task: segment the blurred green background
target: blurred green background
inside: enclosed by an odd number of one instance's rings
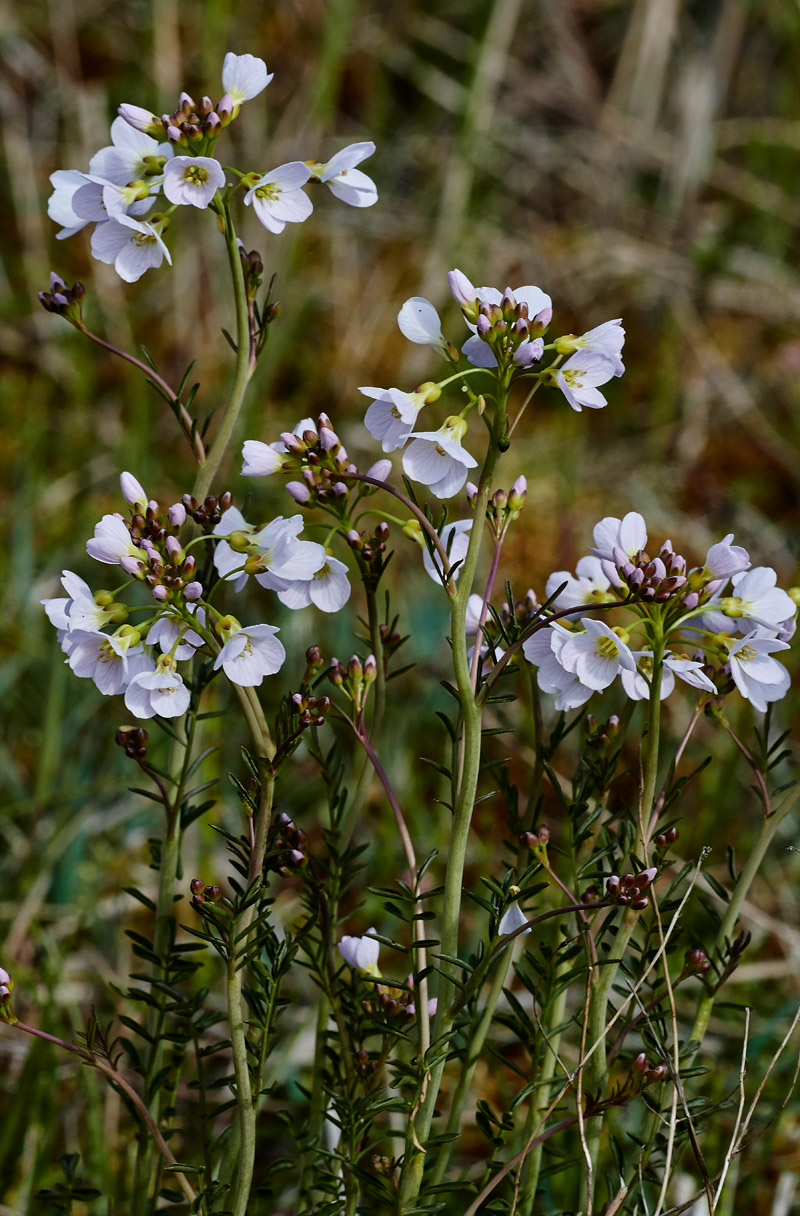
[[[149,884],[146,838],[157,830],[150,810],[125,792],[132,773],[110,738],[126,711],[68,673],[38,600],[60,594],[59,571],[68,567],[102,585],[83,548],[102,512],[119,508],[117,473],[129,468],[157,499],[172,502],[191,485],[192,471],[172,417],[134,371],[100,352],[37,304],[51,269],[87,285],[86,319],[97,332],[132,351],[145,344],[170,382],[195,358],[200,416],[223,402],[233,362],[219,331],[234,322],[221,242],[210,213],[181,215],[168,236],[175,262],[129,286],[89,256],[86,233],[60,243],[46,214],[49,174],[59,167],[86,169],[121,101],[172,111],[181,89],[218,99],[224,51],[259,54],[276,75],[267,92],[245,106],[220,157],[245,171],[266,170],[291,159],[325,159],[351,140],[375,139],[378,152],[364,167],[378,182],[380,203],[368,211],[351,210],[319,190],[312,219],[273,238],[247,212],[239,223],[245,245],[259,249],[283,307],[250,393],[238,435],[271,440],[303,415],[329,412],[352,455],[371,461],[358,385],[412,386],[439,373],[433,352],[405,343],[394,320],[405,297],[425,294],[444,310],[446,332],[460,344],[464,324],[446,292],[445,272],[457,265],[477,284],[538,284],[554,297],[554,333],[584,330],[613,316],[625,319],[627,375],[609,386],[609,409],[575,416],[558,394],[539,394],[499,475],[503,485],[525,472],[530,495],[503,569],[520,595],[584,553],[597,518],[636,509],[692,561],[729,530],[787,586],[797,581],[800,451],[799,103],[800,9],[784,0],[527,0],[382,3],[377,0],[286,0],[249,9],[223,0],[179,5],[176,0],[36,0],[2,8],[2,251],[0,490],[5,508],[0,642],[2,703],[0,857],[0,964],[15,971],[25,1011],[67,1029],[93,1001],[109,1011],[130,959],[120,931],[138,916],[121,887]],[[800,944],[796,864],[786,832],[751,903],[756,947],[737,975],[736,999],[753,1001],[767,1056],[796,999]],[[716,758],[692,794],[682,841],[687,858],[712,844],[711,869],[725,882],[725,846],[746,852],[758,815],[746,772],[710,724],[702,724],[695,752]],[[7,1212],[23,1212],[59,1154],[79,1144],[71,1119],[20,1117],[0,1125],[0,1176],[10,1187]],[[415,830],[438,843],[446,826],[415,757],[438,746],[416,707],[428,694],[412,672],[394,698],[395,776],[416,799]],[[104,1140],[117,1145],[119,1102],[44,1053],[26,1079],[26,1111],[76,1104],[91,1128],[97,1169]],[[413,635],[408,656],[439,676],[446,674],[445,609],[432,582],[396,577],[419,557],[398,537],[393,601]],[[296,653],[294,679],[310,641],[345,655],[354,648],[350,621],[272,612]],[[800,1168],[800,1127],[790,1110],[776,1140],[750,1161],[768,1193]],[[289,509],[279,487],[244,484],[231,458],[216,489],[232,488],[239,506],[252,489],[259,513]],[[473,878],[494,854],[490,803],[478,815]],[[189,837],[187,869],[213,865],[213,833],[202,827]],[[18,1086],[24,1044],[1,1034],[0,1069]],[[301,758],[287,806],[309,807],[313,767]],[[240,727],[233,721],[208,738],[234,766]],[[667,710],[670,727],[680,732],[689,709],[678,694]],[[386,845],[376,864],[392,875],[400,849]],[[778,711],[783,725],[798,724],[796,693]],[[219,819],[236,816],[224,787]]]

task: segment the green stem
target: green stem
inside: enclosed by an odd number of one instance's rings
[[[180,863],[181,841],[180,813],[192,752],[197,716],[194,708],[189,714],[185,745],[174,741],[170,753],[170,768],[172,772],[179,772],[175,795],[169,806],[165,807],[166,823],[160,851],[158,888],[153,939],[153,952],[162,960],[169,953],[173,928],[175,887]],[[146,1027],[151,1044],[144,1075],[147,1096],[153,1118],[158,1121],[161,1105],[161,1090],[149,1094],[151,1080],[161,1068],[164,1047],[163,1030],[166,998],[157,993],[159,1007],[147,1006]],[[142,1136],[138,1142],[131,1191],[131,1216],[143,1216],[148,1211],[150,1182],[153,1168],[153,1145],[151,1140]],[[160,978],[169,983],[168,961]]]
[[[206,454],[205,462],[200,465],[193,490],[194,497],[201,502],[206,497],[227,448],[236,425],[247,388],[256,366],[256,355],[251,343],[249,308],[241,260],[228,204],[223,202],[221,216],[225,226],[224,233],[233,284],[236,311],[237,355],[233,387],[216,435]]]
[[[462,1065],[462,1071],[454,1094],[446,1127],[446,1135],[454,1137],[439,1148],[431,1178],[431,1185],[438,1185],[444,1178],[460,1126],[463,1107],[469,1092],[476,1067],[511,965],[515,943],[512,942],[497,965],[484,1008],[478,1020],[474,1023]]]
[[[464,732],[458,797],[454,809],[444,887],[441,954],[457,956],[464,866],[480,767],[482,710],[476,699],[467,652],[466,621],[467,601],[472,588],[481,544],[487,505],[491,493],[493,472],[499,455],[499,443],[506,412],[498,407],[488,449],[481,474],[468,550],[460,574],[457,590],[451,596],[451,627],[453,661]],[[398,1196],[398,1214],[414,1206],[422,1181],[425,1142],[429,1135],[446,1060],[446,1053],[440,1051],[439,1058],[428,1071],[424,1098],[414,1119],[410,1119]],[[432,1038],[434,1043],[448,1032],[451,1024],[450,1008],[455,988],[447,966],[443,966]]]
[[[538,1126],[549,1104],[550,1087],[555,1071],[561,1036],[561,1031],[556,1031],[543,1046],[544,1056],[536,1074],[536,1088],[531,1097],[525,1125],[523,1142],[527,1144]],[[529,1155],[520,1166],[521,1179],[519,1195],[519,1216],[531,1216],[541,1168],[543,1141],[534,1146]],[[547,1013],[550,1026],[559,1026],[564,1021],[566,1006],[567,988],[565,985],[552,1001]],[[568,967],[563,961],[556,970],[555,978],[557,983]]]
[[[732,938],[740,910],[775,834],[800,797],[800,782],[787,790],[769,818],[763,821],[759,837],[751,851],[726,908],[714,945],[714,953],[726,951],[726,945]],[[715,991],[706,994],[701,1000],[689,1038],[699,1047],[703,1040],[717,995]]]
[[[605,1097],[608,1084],[609,1071],[605,1030],[609,998],[619,966],[638,921],[638,913],[627,908],[612,947],[615,958],[598,967],[593,983],[589,1005],[589,1043],[595,1048],[589,1064],[588,1086],[597,1102]],[[650,688],[646,761],[639,809],[640,843],[644,861],[648,859],[652,814],[656,802],[659,759],[661,704],[660,694],[664,647],[660,618],[653,621],[653,671]],[[591,1168],[591,1181],[587,1162],[584,1168],[581,1200],[586,1210],[591,1211],[591,1182],[597,1175],[597,1164],[603,1125],[603,1119],[596,1119],[591,1122],[586,1139]]]

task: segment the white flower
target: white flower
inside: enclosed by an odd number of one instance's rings
[[[173,665],[163,655],[155,670],[138,674],[130,682],[125,692],[125,705],[137,718],[147,719],[157,715],[165,718],[178,717],[185,713],[189,706],[191,698],[190,691]]]
[[[560,625],[554,624],[547,628],[539,630],[525,641],[522,648],[525,656],[537,669],[537,683],[542,691],[556,696],[555,707],[560,713],[583,705],[591,696],[594,689],[585,685],[575,673],[567,670],[560,659],[561,651],[572,634]]]
[[[395,388],[383,389],[372,387],[360,387],[359,392],[374,399],[365,416],[364,423],[367,429],[374,439],[380,441],[385,452],[390,452],[402,447],[412,432],[418,415],[424,405],[428,390],[421,392],[407,393]]]
[[[476,323],[466,320],[474,336],[468,339],[462,347],[462,352],[473,366],[490,368],[498,366],[496,357],[486,342],[478,335]],[[551,297],[536,286],[524,285],[511,291],[516,303],[526,303],[531,321],[543,311],[552,309]],[[528,366],[533,362],[541,358],[543,351],[543,341],[539,338],[523,341],[515,352],[513,358],[514,362],[522,366]],[[497,288],[484,286],[475,289],[478,304],[501,305],[504,296]],[[466,290],[465,283],[460,283],[461,288]],[[469,280],[464,280],[470,288]]]
[[[615,363],[607,356],[588,350],[582,350],[571,356],[556,372],[556,381],[573,410],[581,412],[582,407],[593,408],[603,408],[607,403],[606,399],[596,386],[605,383],[615,375]]]
[[[643,518],[638,512],[629,512],[621,520],[616,517],[605,517],[595,525],[593,532],[594,546],[590,551],[604,562],[603,569],[606,575],[615,586],[623,585],[616,570],[616,561],[621,551],[631,560],[647,545],[647,529]]]
[[[756,631],[738,639],[731,639],[726,642],[732,677],[742,696],[749,700],[758,712],[766,712],[768,703],[782,698],[788,690],[790,683],[789,673],[783,665],[770,657],[771,654],[789,648],[788,643],[772,638],[758,636]]]
[[[173,157],[173,146],[168,142],[161,143],[130,123],[123,115],[113,121],[110,133],[113,144],[98,151],[90,160],[89,173],[104,179],[119,186],[125,186],[132,181],[161,176],[161,161]],[[159,182],[153,182],[152,189],[156,194],[159,189]],[[150,120],[155,117],[144,111]]]
[[[352,968],[363,971],[370,975],[375,976],[379,975],[378,963],[380,944],[375,938],[376,929],[373,927],[368,930],[366,935],[362,937],[344,935],[337,947],[346,964]]]
[[[114,609],[107,605],[99,605],[95,600],[93,593],[86,582],[70,571],[64,570],[62,574],[62,584],[68,594],[68,598],[53,598],[40,601],[44,607],[49,620],[59,632],[77,629],[97,632],[110,622]]]
[[[725,615],[734,618],[745,618],[774,630],[795,616],[796,610],[794,602],[786,592],[776,587],[777,575],[773,569],[766,567],[758,567],[749,571],[734,574],[731,580],[735,594],[724,598],[720,602],[720,607]]]
[[[650,700],[650,686],[647,681],[652,679],[653,670],[652,655],[651,651],[632,652],[636,663],[636,669],[632,671],[626,669],[621,671],[621,681],[626,694],[632,701]],[[665,661],[662,665],[660,689],[660,700],[664,700],[674,690],[675,678],[674,673]],[[701,664],[697,663],[698,669]]]
[[[129,556],[142,561],[146,560],[146,552],[133,544],[129,530],[121,514],[116,514],[104,515],[94,530],[94,538],[86,542],[87,553],[97,560],[105,564],[120,564],[120,559],[124,556]]]
[[[120,277],[127,282],[136,282],[148,269],[160,267],[164,257],[171,266],[171,256],[159,232],[153,224],[138,221],[127,215],[121,214],[98,225],[92,234],[91,245],[92,256],[103,263],[112,264]]]
[[[458,578],[463,561],[467,554],[473,518],[447,523],[442,531],[440,538],[443,547],[448,555],[448,559],[451,567],[459,563],[458,567],[452,577]],[[423,564],[426,571],[434,582],[441,583],[443,577],[441,560],[437,552],[432,557],[427,548],[423,547]]]
[[[442,332],[440,318],[434,306],[424,297],[413,297],[405,301],[398,314],[397,320],[400,330],[409,341],[418,344],[429,345],[442,352],[446,351],[447,344]]]
[[[190,627],[180,614],[174,609],[168,609],[150,629],[147,635],[147,645],[158,645],[163,653],[170,654],[177,661],[184,661],[192,658],[196,650],[205,644],[203,637]],[[201,607],[197,616],[201,624],[205,624],[205,613]],[[196,605],[186,605],[190,613],[195,611]]]
[[[140,506],[143,510],[147,506],[148,498],[143,488],[136,478],[130,472],[124,471],[120,476],[120,487],[122,495],[129,504],[133,506]]]
[[[507,909],[503,915],[498,925],[498,935],[502,935],[510,933],[518,929],[527,924],[528,918],[516,902],[513,902]],[[523,936],[532,930],[527,928],[518,936]]]
[[[355,167],[375,152],[375,145],[370,141],[350,144],[336,154],[326,163],[311,163],[310,168],[312,177],[328,185],[333,195],[351,206],[360,207],[369,207],[377,201],[377,188],[371,178]]]
[[[289,518],[278,517],[265,527],[257,530],[247,523],[237,508],[231,507],[224,514],[214,530],[214,535],[227,536],[235,532],[250,533],[250,544],[246,553],[236,552],[225,539],[217,544],[214,557],[215,566],[223,578],[235,581],[235,590],[240,591],[246,583],[249,574],[242,569],[249,556],[257,580],[262,586],[276,590],[285,590],[285,581],[308,580],[324,565],[326,558],[324,547],[316,542],[300,541],[298,537],[303,528],[303,519],[300,513]]]
[[[347,565],[331,556],[327,556],[322,567],[314,572],[310,579],[283,579],[273,575],[270,584],[273,590],[277,592],[279,600],[286,606],[292,609],[301,609],[313,604],[321,610],[329,613],[338,612],[349,599],[351,592]]]
[[[750,565],[750,558],[744,547],[732,545],[733,533],[726,536],[722,541],[712,545],[708,551],[705,561],[703,571],[704,576],[711,580],[726,579],[734,575],[747,570]]]
[[[477,466],[478,461],[462,448],[461,440],[467,429],[466,421],[458,416],[450,416],[437,431],[411,433],[412,442],[403,454],[403,469],[412,480],[427,485],[438,498],[449,498],[460,490],[465,483],[468,469]]]
[[[713,682],[704,672],[702,662],[688,659],[687,657],[667,654],[664,659],[664,668],[670,670],[684,682],[698,689],[716,694],[717,690]]]
[[[313,204],[301,188],[310,178],[310,169],[302,161],[288,162],[265,175],[246,193],[244,201],[246,205],[252,205],[259,221],[271,232],[278,233],[283,231],[287,222],[302,222],[313,212]]]
[[[137,674],[153,670],[153,664],[140,642],[138,631],[129,626],[124,626],[116,634],[110,635],[88,630],[71,630],[70,635],[70,651],[67,661],[73,672],[81,678],[92,678],[102,695],[114,695],[122,691]]]
[[[555,346],[558,353],[565,354],[583,350],[605,356],[613,366],[613,376],[621,376],[625,370],[621,357],[621,351],[626,336],[620,318],[602,323],[578,337],[570,335],[557,340]]]
[[[225,185],[225,173],[217,160],[209,157],[175,156],[165,167],[163,188],[168,201],[178,205],[192,205],[200,209],[207,208],[218,189],[223,189]]]
[[[268,74],[265,62],[261,59],[250,54],[237,55],[229,51],[224,58],[222,74],[222,83],[225,90],[230,95],[235,106],[255,97],[267,87],[275,74]]]
[[[235,623],[214,664],[214,671],[222,668],[228,679],[241,686],[252,687],[259,686],[265,676],[273,674],[280,670],[286,656],[284,648],[276,638],[277,628],[266,624],[257,624],[243,629]]]
[[[584,686],[597,690],[607,688],[622,670],[636,671],[636,665],[632,653],[622,638],[603,622],[582,617],[583,633],[571,633],[563,643],[558,658],[562,666],[577,676]]]
[[[609,590],[610,583],[605,573],[600,558],[593,556],[584,556],[577,563],[575,576],[566,571],[558,571],[551,574],[546,581],[546,597],[551,597],[562,584],[567,584],[551,605],[560,609],[572,608],[581,605],[587,605],[610,602],[616,598]]]
[[[252,477],[267,476],[282,469],[284,465],[284,460],[279,450],[279,444],[267,444],[261,441],[250,440],[244,442],[242,451],[243,459],[242,475]],[[286,454],[285,446],[280,444],[284,454]]]
[[[48,200],[47,210],[49,217],[56,223],[62,225],[61,231],[56,234],[56,239],[63,240],[77,233],[88,223],[89,219],[76,212],[73,205],[75,193],[87,184],[83,174],[74,170],[59,170],[50,175],[50,181],[55,190]]]

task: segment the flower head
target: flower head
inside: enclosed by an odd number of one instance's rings
[[[609,686],[622,670],[636,671],[635,659],[623,638],[603,622],[589,618],[581,618],[584,633],[570,633],[562,645],[559,660],[566,670],[576,675],[584,686],[600,691]]]
[[[309,163],[312,178],[327,185],[335,197],[352,206],[359,207],[369,207],[377,201],[378,196],[375,184],[370,177],[354,167],[375,153],[375,145],[370,140],[349,145],[337,153],[326,163]]]
[[[89,173],[104,179],[119,186],[125,186],[134,181],[143,179],[160,178],[166,160],[172,157],[173,149],[169,142],[162,143],[129,122],[126,117],[120,116],[112,122],[111,133],[112,145],[99,150],[90,160]],[[159,189],[158,181],[153,181],[152,190],[157,193]]]
[[[602,408],[608,403],[597,386],[605,383],[617,374],[615,362],[607,356],[588,349],[580,350],[569,358],[555,373],[556,382],[573,410],[580,413],[584,406],[588,408]]]
[[[244,198],[245,205],[252,205],[259,221],[272,233],[281,233],[288,222],[303,222],[313,212],[313,204],[301,188],[312,174],[305,162],[295,161],[280,166],[258,179],[248,191]]]
[[[368,408],[364,421],[365,426],[374,439],[380,441],[385,452],[390,452],[402,447],[412,432],[418,415],[425,404],[430,386],[427,384],[420,387],[416,392],[408,393],[396,388],[383,389],[371,387],[362,387],[358,390],[365,396],[373,398],[373,404]]]
[[[217,160],[209,157],[176,156],[165,166],[164,181],[164,192],[169,201],[178,205],[192,205],[200,209],[208,208],[217,190],[225,187],[225,173]]]
[[[162,655],[157,662],[155,670],[143,672],[133,677],[127,687],[125,694],[125,705],[137,718],[147,719],[157,715],[161,717],[178,717],[185,713],[189,706],[191,698],[190,690],[185,685],[173,662],[166,655]]]
[[[264,677],[279,671],[286,657],[284,648],[275,636],[278,628],[265,624],[259,624],[243,628],[231,616],[218,623],[218,627],[225,627],[224,632],[228,637],[215,661],[214,670],[222,668],[225,674],[232,682],[245,687],[260,686]]]
[[[136,282],[148,269],[160,267],[164,257],[171,266],[171,257],[161,235],[161,226],[157,226],[152,222],[141,222],[126,214],[120,214],[97,225],[92,235],[91,244],[92,255],[99,261],[113,265],[119,276],[126,282]]]
[[[621,376],[625,369],[621,357],[621,352],[625,337],[625,331],[622,327],[621,318],[602,323],[578,337],[569,334],[556,340],[555,347],[559,354],[570,354],[583,350],[602,355],[612,363],[614,376]]]
[[[375,937],[376,929],[373,927],[368,930],[366,936],[360,937],[347,935],[342,938],[337,947],[343,959],[351,968],[363,971],[372,976],[379,976],[378,963],[380,944]]]
[[[757,630],[741,638],[731,638],[725,640],[732,677],[740,693],[760,712],[765,712],[769,702],[781,699],[787,693],[790,683],[789,673],[781,663],[770,657],[773,653],[790,648],[787,643],[771,637],[758,636]]]
[[[242,102],[254,98],[268,86],[274,74],[268,73],[265,61],[250,54],[237,55],[228,51],[223,62],[222,79],[223,87],[230,96],[235,107],[240,106]]]
[[[466,421],[458,416],[450,416],[437,431],[411,433],[412,442],[403,454],[403,469],[412,480],[427,485],[437,497],[448,498],[458,492],[465,483],[468,469],[477,466],[478,461],[462,448],[461,441],[467,429]]]

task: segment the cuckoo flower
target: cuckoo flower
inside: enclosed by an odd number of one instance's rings
[[[308,163],[312,178],[327,185],[335,197],[352,206],[364,208],[372,205],[378,200],[377,188],[370,177],[354,167],[375,153],[375,144],[369,141],[349,145],[337,153],[326,163]]]
[[[403,469],[412,480],[427,485],[438,498],[448,498],[459,491],[465,483],[468,469],[477,466],[478,461],[462,448],[461,441],[467,429],[467,421],[457,416],[450,416],[437,431],[411,433],[412,442],[403,454]]]
[[[313,205],[301,187],[309,180],[310,170],[304,162],[294,161],[280,166],[256,180],[245,196],[245,205],[252,205],[258,219],[270,231],[276,234],[282,232],[288,222],[298,223],[304,221],[313,212]]]

